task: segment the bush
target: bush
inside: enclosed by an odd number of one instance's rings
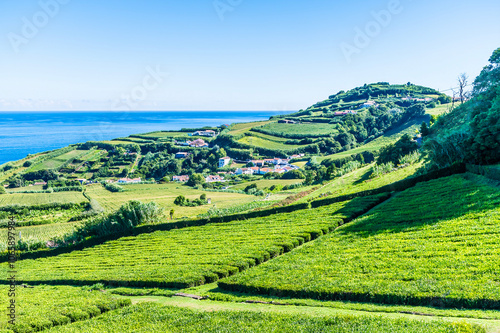
[[[382,148],[376,164],[382,164],[390,162],[397,164],[402,156],[407,155],[412,152],[419,148],[416,142],[412,141],[412,138],[408,134],[404,134],[395,144],[391,144]]]
[[[105,189],[111,192],[122,192],[124,191],[123,187],[120,186],[116,184],[110,183],[105,183],[104,188],[105,186]]]
[[[283,174],[281,178],[284,179],[305,179],[305,177],[303,173],[299,170],[292,170]]]
[[[386,162],[388,163],[380,164],[376,164],[372,167],[371,171],[370,178],[375,178],[387,173],[391,172],[394,168],[394,164],[391,162]]]
[[[186,202],[186,198],[182,195],[180,195],[174,200],[174,204],[180,206],[184,206],[185,202]]]
[[[156,222],[162,214],[163,210],[154,202],[147,203],[143,203],[139,201],[130,201],[119,208],[116,212],[106,215],[93,218],[84,222],[72,233],[64,237],[63,244],[80,242],[89,237],[101,237],[113,234],[121,233],[131,229],[138,225]],[[56,240],[57,244],[60,241]]]
[[[205,178],[200,174],[196,174],[196,173],[192,175],[191,175],[189,179],[186,184],[193,187],[199,185],[201,185],[205,183]]]
[[[6,194],[6,191],[3,185],[0,184],[0,194]]]

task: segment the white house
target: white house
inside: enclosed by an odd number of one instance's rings
[[[236,169],[235,173],[236,175],[240,175],[244,174],[253,175],[254,172],[255,171],[250,168],[240,168]]]
[[[201,136],[214,137],[216,136],[216,132],[212,130],[207,130],[205,131],[197,131],[191,134],[191,136]]]
[[[219,159],[218,167],[221,168],[225,167],[225,166],[229,165],[229,164],[231,160],[231,158],[227,156]]]
[[[187,182],[189,180],[189,176],[187,175],[183,175],[179,176],[173,176],[173,181],[182,182]]]
[[[132,179],[128,178],[122,178],[118,180],[118,183],[139,183],[141,182],[141,178],[136,178]]]
[[[360,110],[362,108],[368,108],[374,106],[372,107],[376,107],[379,105],[374,101],[368,101],[359,106]]]
[[[216,175],[210,175],[205,178],[205,179],[207,183],[216,182],[220,182],[224,181],[224,178],[220,176]]]
[[[185,158],[190,155],[188,154],[190,153],[184,152],[179,152],[175,154],[175,157],[176,159]]]

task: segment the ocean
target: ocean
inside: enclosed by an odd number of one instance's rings
[[[281,111],[260,111],[242,112],[220,111],[190,112],[185,111],[181,112],[0,112],[0,165],[9,161],[19,160],[30,154],[61,148],[71,144],[93,141],[108,140],[131,135],[163,130],[178,130],[182,128],[193,128],[207,126],[218,126],[224,124],[265,120],[271,116],[289,113]]]

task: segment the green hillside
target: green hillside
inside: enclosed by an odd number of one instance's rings
[[[406,332],[500,333],[500,111],[500,48],[475,81],[469,98],[460,105],[436,90],[410,83],[397,85],[381,82],[338,92],[302,111],[258,122],[138,134],[109,141],[89,142],[29,156],[0,166],[0,292],[0,306],[11,311],[11,275],[16,271],[16,326],[0,320],[0,333],[51,332]]]
[[[368,214],[326,236],[291,253],[218,283],[224,289],[235,291],[248,291],[273,295],[338,300],[348,300],[368,302],[500,309],[500,292],[498,276],[500,258],[497,246],[500,223],[500,193],[496,187],[483,184],[481,177],[467,174],[445,178],[421,184],[398,195],[385,204],[379,206]]]

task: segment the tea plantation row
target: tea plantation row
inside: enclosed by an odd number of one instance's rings
[[[102,313],[122,307],[131,304],[130,300],[124,299],[115,299],[109,294],[98,291],[84,290],[78,287],[60,286],[56,287],[50,286],[39,286],[32,288],[23,288],[18,285],[16,289],[15,302],[15,325],[11,325],[7,321],[12,319],[6,315],[10,313],[9,305],[12,298],[8,298],[8,293],[9,286],[0,286],[0,304],[2,308],[2,319],[0,322],[0,332],[14,332],[18,333],[27,332],[35,332],[55,326],[68,324],[72,322],[89,319]]]
[[[301,244],[333,230],[345,221],[360,215],[389,197],[386,193],[376,196],[359,198],[319,208],[274,215],[264,218],[257,218],[226,223],[213,223],[198,227],[193,227],[143,234],[136,237],[125,237],[115,241],[110,241],[98,246],[53,257],[19,261],[17,265],[20,269],[20,276],[24,282],[56,284],[90,284],[98,282],[114,285],[121,285],[167,287],[187,287],[211,282],[238,272],[286,252]],[[6,276],[6,264],[0,268],[1,276]]]
[[[500,193],[496,187],[488,185],[482,177],[466,174],[453,176],[423,183],[403,192],[359,219],[338,229],[334,232],[279,258],[219,282],[219,286],[226,290],[319,299],[459,307],[500,309]]]

